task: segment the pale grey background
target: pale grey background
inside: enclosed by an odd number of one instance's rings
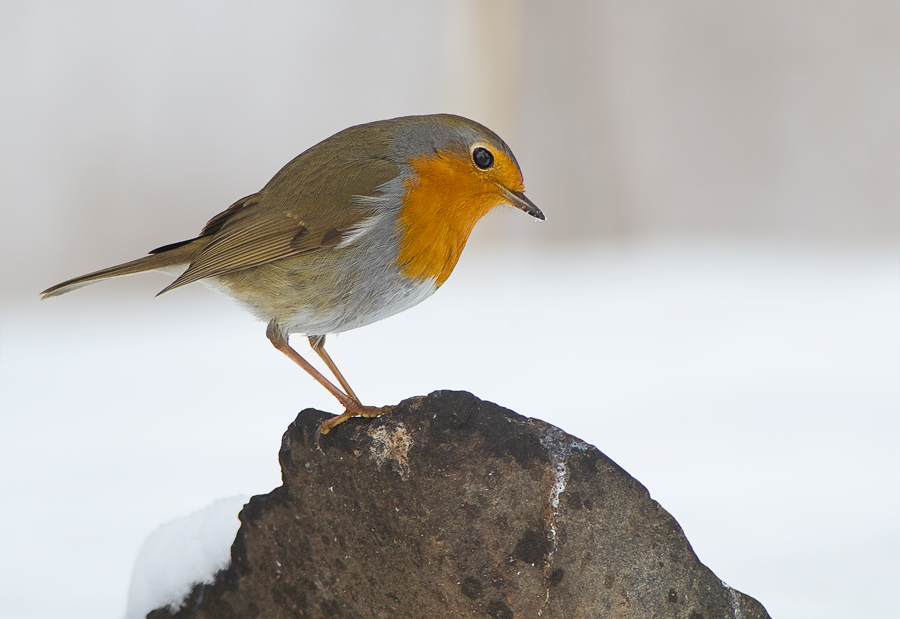
[[[280,166],[309,145],[348,125],[396,115],[451,111],[476,118],[501,133],[513,147],[525,171],[529,194],[551,217],[545,230],[521,221],[488,222],[476,237],[512,237],[528,244],[698,234],[859,243],[896,240],[900,230],[900,5],[890,1],[642,2],[290,2],[7,2],[0,5],[0,132],[0,186],[3,195],[0,246],[4,295],[32,293],[46,284],[193,234],[211,215],[263,185]]]

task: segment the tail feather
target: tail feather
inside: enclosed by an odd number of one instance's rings
[[[60,295],[96,282],[120,276],[155,270],[163,269],[183,265],[187,267],[199,253],[205,245],[207,239],[202,237],[160,248],[149,255],[129,262],[93,272],[85,275],[70,279],[44,290],[41,294],[43,299]]]

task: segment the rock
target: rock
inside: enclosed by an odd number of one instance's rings
[[[327,413],[303,410],[284,435],[280,455],[284,484],[267,495],[253,497],[240,514],[242,525],[232,548],[232,565],[208,585],[197,585],[175,616],[185,618],[369,618],[470,617],[504,619],[524,617],[562,618],[603,617],[708,619],[769,617],[761,603],[725,585],[698,560],[679,525],[638,482],[597,449],[544,422],[526,418],[464,392],[443,391],[404,401],[383,418],[350,420],[316,442],[316,429]],[[153,619],[172,616],[165,608],[147,615]]]

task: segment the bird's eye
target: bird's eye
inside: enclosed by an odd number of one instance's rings
[[[490,151],[483,147],[476,147],[472,154],[474,162],[477,167],[484,170],[490,168],[494,162],[494,157]]]

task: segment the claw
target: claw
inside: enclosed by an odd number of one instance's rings
[[[338,416],[323,421],[319,428],[319,433],[323,435],[327,434],[336,426],[353,417],[375,418],[391,411],[391,406],[377,407],[355,404],[347,407],[344,413]]]

